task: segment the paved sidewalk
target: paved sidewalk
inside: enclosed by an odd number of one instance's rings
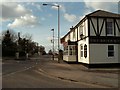
[[[119,69],[99,69],[101,68],[97,69],[89,69],[84,66],[80,64],[66,64],[68,63],[61,61],[59,64],[56,59],[55,61],[51,60],[49,60],[51,61],[46,62],[46,64],[42,66],[43,67],[39,69],[39,71],[44,72],[44,73],[60,79],[74,82],[79,82],[77,83],[81,82],[93,84],[100,85],[104,87],[105,86],[106,88],[106,86],[111,88],[114,87],[112,88],[117,88],[118,86],[118,75]]]

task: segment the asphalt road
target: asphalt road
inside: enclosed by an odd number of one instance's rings
[[[23,61],[8,60],[4,62],[3,61],[2,68],[2,88],[100,88],[100,86],[94,85],[89,84],[80,82],[79,83],[70,81],[61,80],[57,78],[53,77],[52,77],[41,72],[37,69],[40,69],[41,65],[45,65],[45,64],[49,59],[50,61],[50,57],[48,56],[44,56],[42,57],[32,58],[31,60]]]

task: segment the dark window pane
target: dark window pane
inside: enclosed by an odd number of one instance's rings
[[[86,59],[87,55],[87,45],[85,43],[84,48],[84,56]]]
[[[114,50],[114,46],[113,45],[109,45],[108,48],[108,50]]]
[[[108,45],[108,57],[113,57],[114,55],[114,46],[112,45]]]
[[[109,56],[114,56],[114,52],[108,52],[108,56],[111,57]]]
[[[83,51],[81,51],[81,57],[83,57]]]
[[[107,34],[113,34],[112,26],[112,22],[107,22]]]

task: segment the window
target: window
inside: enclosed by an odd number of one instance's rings
[[[72,47],[70,45],[69,49],[70,47],[69,51],[69,55],[72,55]]]
[[[107,29],[106,27],[107,30],[106,31],[107,35],[113,35],[112,22],[107,22]]]
[[[108,45],[108,57],[113,57],[114,55],[114,45]]]
[[[67,46],[65,47],[64,48],[64,55],[68,55],[68,46]]]
[[[76,55],[75,51],[76,53],[76,50],[75,45],[71,45],[70,47],[69,45],[69,55]]]
[[[73,32],[73,38],[75,41],[75,29]]]
[[[82,24],[79,28],[80,39],[81,39],[81,35],[83,35],[83,27]]]
[[[83,45],[81,45],[81,57],[83,57]]]
[[[84,48],[84,56],[86,59],[87,55],[87,45],[85,43]]]

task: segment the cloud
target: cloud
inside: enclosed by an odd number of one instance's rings
[[[93,10],[91,9],[96,10],[98,10],[99,9],[113,12],[118,12],[118,6],[117,2],[106,2],[102,0],[98,0],[97,2],[86,2],[89,0],[84,0],[84,1],[86,8]],[[116,0],[116,1],[117,1],[118,0]]]
[[[87,9],[86,10],[85,9],[80,17],[79,15],[79,19],[82,20],[85,16],[86,15],[94,11],[91,11],[93,10]]]
[[[96,10],[100,10],[98,9],[103,10],[114,12],[116,12],[114,13],[118,12],[117,2],[106,2],[102,0],[92,1],[88,0],[84,0],[85,6],[86,7],[82,14],[79,18],[80,20],[84,18],[82,17],[86,17],[84,16]],[[116,0],[116,1],[117,1],[118,0]]]
[[[38,22],[36,17],[32,15],[27,14],[24,16],[19,17],[21,18],[16,18],[13,22],[8,24],[8,27],[11,28],[22,27],[26,26],[27,27],[34,27]]]
[[[22,5],[17,3],[3,3],[2,6],[2,18],[3,20],[1,21],[6,21],[11,20],[18,17],[23,16],[27,14],[31,14],[31,11],[27,9]]]
[[[67,21],[72,22],[76,21],[77,18],[76,15],[72,14],[65,13],[64,16],[64,17]]]
[[[84,0],[82,1],[89,2],[119,2],[119,0]]]

